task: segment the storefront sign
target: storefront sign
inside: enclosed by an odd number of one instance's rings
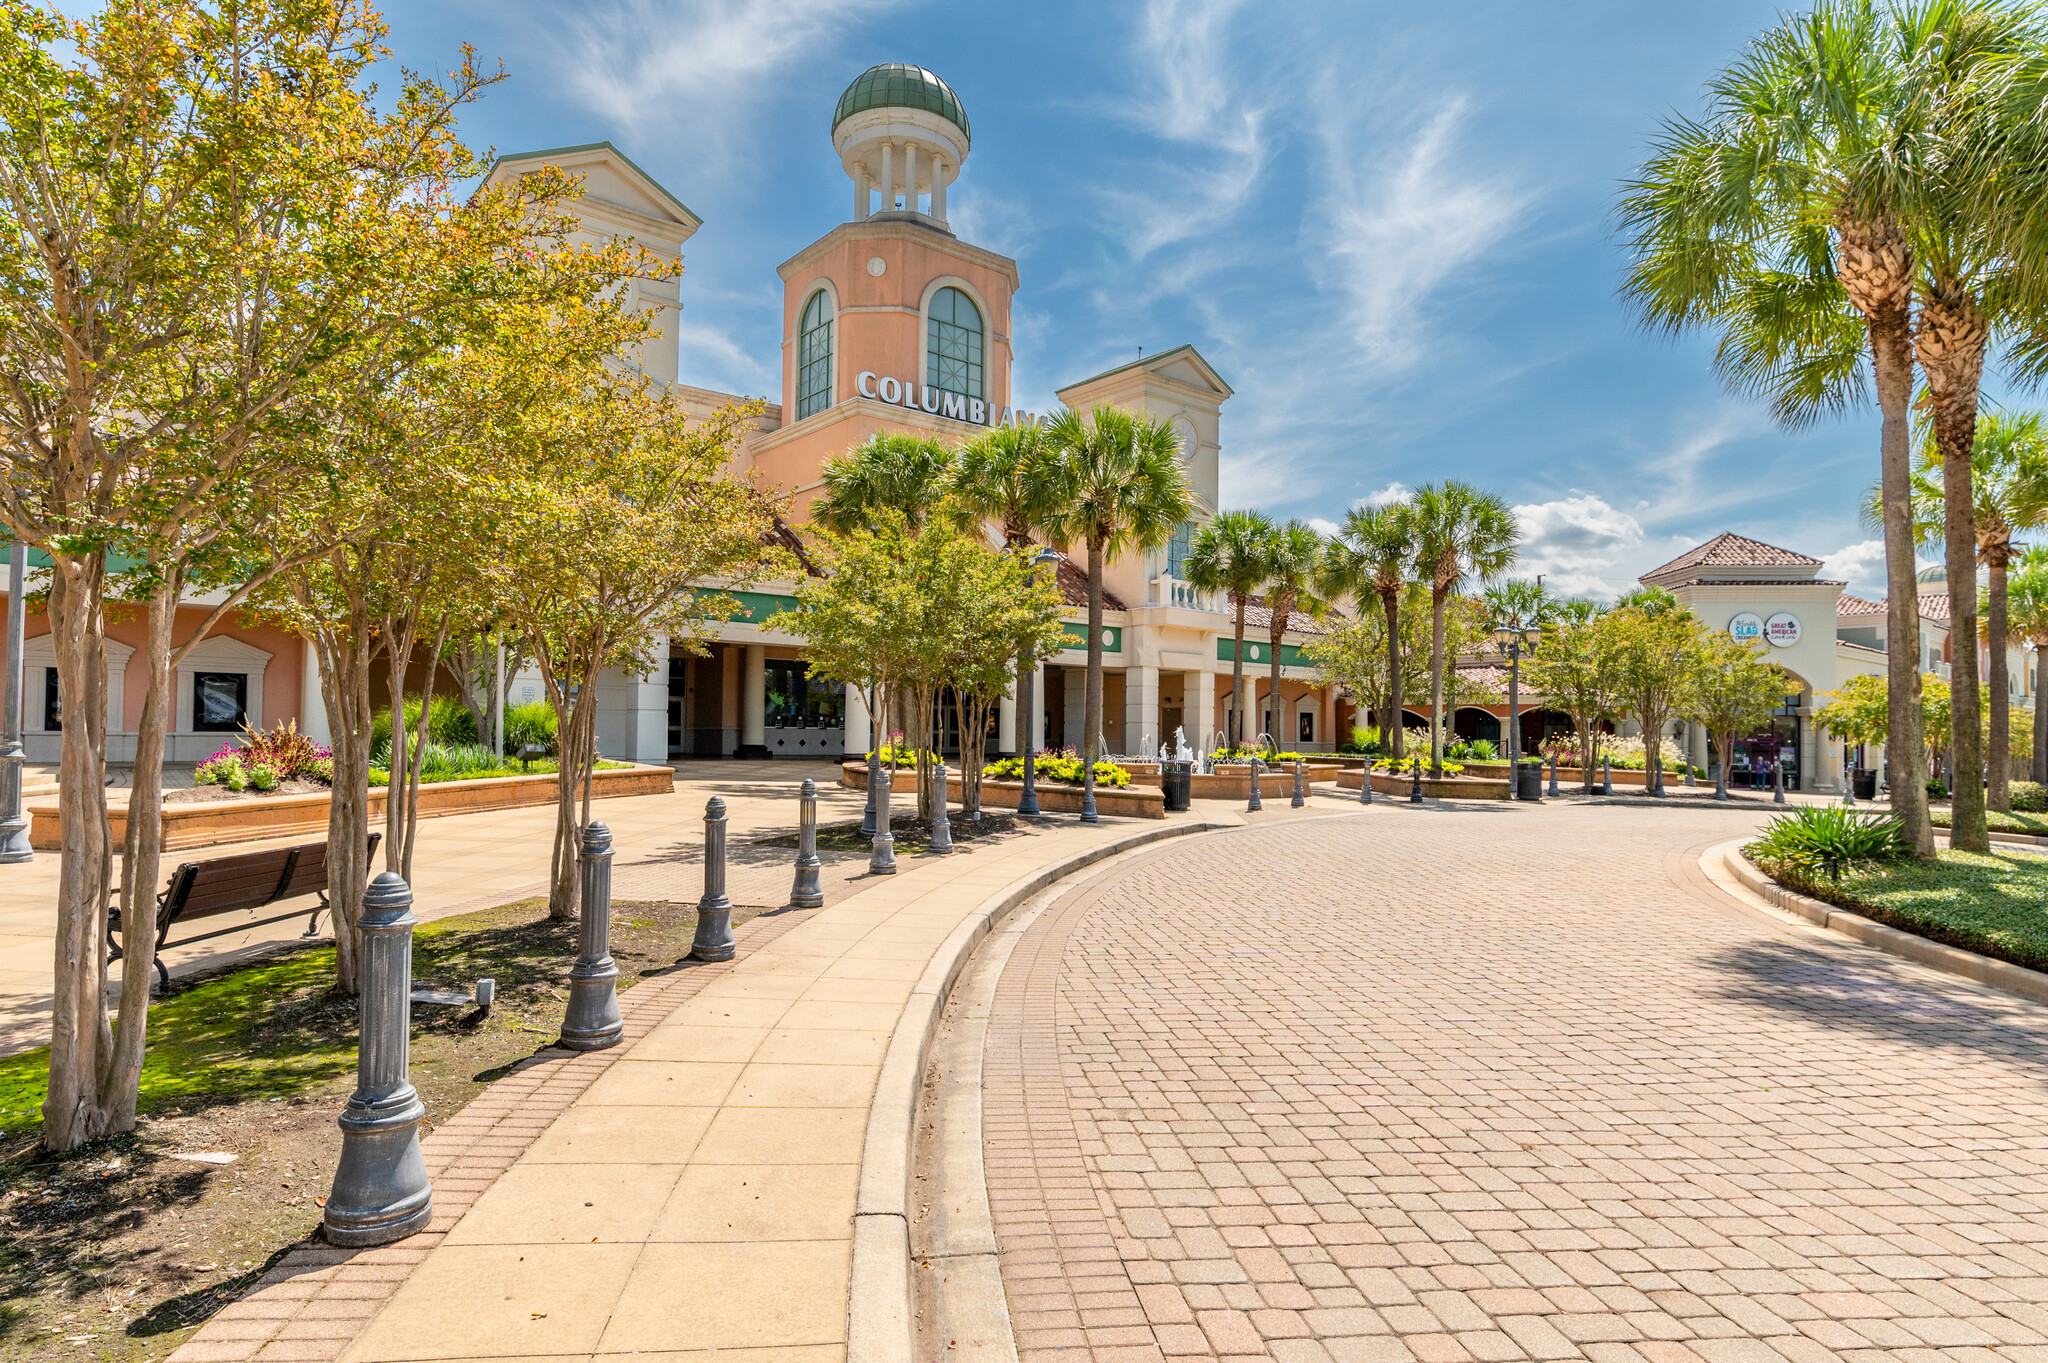
[[[1010,426],[1034,426],[1041,423],[1035,414],[1004,408],[998,410],[985,401],[894,377],[878,376],[874,371],[862,371],[857,375],[856,388],[860,396],[922,412],[979,425]]]
[[[1753,612],[1742,612],[1731,618],[1727,627],[1728,634],[1738,642],[1750,642],[1762,638],[1764,630],[1764,620]]]
[[[1765,637],[1771,645],[1782,648],[1797,645],[1801,636],[1801,624],[1797,617],[1788,612],[1778,612],[1765,621],[1764,631]]]

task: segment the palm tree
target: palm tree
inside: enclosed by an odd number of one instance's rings
[[[1049,520],[1049,530],[1064,545],[1078,540],[1088,548],[1089,616],[1084,752],[1091,764],[1096,757],[1102,721],[1102,647],[1103,569],[1107,560],[1127,551],[1148,552],[1163,546],[1194,508],[1194,495],[1179,455],[1179,439],[1170,425],[1149,416],[1104,403],[1085,416],[1065,408],[1050,423],[1046,434],[1066,465],[1063,477],[1069,495]]]
[[[1538,641],[1543,630],[1556,628],[1558,600],[1545,591],[1539,578],[1501,581],[1484,589],[1483,600],[1489,629],[1514,631],[1514,638],[1524,641],[1508,645],[1527,653],[1535,640],[1524,639],[1525,632],[1533,630]],[[1514,732],[1503,732],[1501,747],[1506,761],[1512,764],[1519,762],[1522,756],[1517,715],[1512,715],[1510,727]],[[1510,780],[1514,779],[1515,768],[1511,765]]]
[[[1412,502],[1416,524],[1414,571],[1430,587],[1432,622],[1431,651],[1431,760],[1433,773],[1441,778],[1443,741],[1442,709],[1444,680],[1444,616],[1447,599],[1470,582],[1489,584],[1514,563],[1518,552],[1520,529],[1503,499],[1461,482],[1448,481],[1418,488]]]
[[[1295,519],[1272,531],[1262,584],[1269,611],[1270,662],[1269,699],[1276,723],[1285,727],[1280,704],[1283,639],[1290,617],[1297,612],[1320,614],[1325,604],[1320,594],[1325,542],[1320,534],[1304,522]],[[1271,736],[1276,745],[1285,742],[1285,734]]]
[[[1069,496],[1064,465],[1041,427],[1034,425],[997,426],[962,443],[955,454],[948,481],[954,506],[964,520],[995,520],[1009,548],[1022,553],[1065,504]],[[1015,711],[1013,740],[1016,753],[1024,753],[1033,740],[1033,718],[1021,704]],[[1016,695],[1023,696],[1028,668],[1019,666]]]
[[[2048,784],[2048,684],[2048,615],[2048,546],[2036,545],[2026,551],[2008,585],[2010,629],[2033,648],[2036,661],[2034,695],[2033,750],[2031,780]]]
[[[1975,421],[1969,485],[1975,503],[1971,519],[1975,549],[1973,566],[1962,582],[1972,596],[1972,617],[1976,612],[1976,564],[1986,569],[1982,626],[1974,632],[1989,644],[1985,696],[1989,708],[1984,748],[1989,807],[2007,812],[2010,805],[2010,682],[2006,643],[2012,635],[2008,617],[2009,570],[2020,550],[2013,535],[2048,523],[2048,427],[2039,413],[2009,416],[1993,412]],[[1914,476],[1914,529],[1920,543],[1944,542],[1951,523],[1945,503],[1951,480],[1946,475],[1944,450],[1929,428],[1922,443],[1921,466]],[[1975,650],[1956,647],[1951,670]],[[1961,771],[1962,748],[1955,749]],[[1951,603],[1957,586],[1950,582]]]
[[[953,452],[928,437],[886,432],[874,435],[841,456],[826,460],[820,472],[824,490],[808,509],[812,521],[840,534],[868,528],[875,511],[887,507],[903,514],[909,533],[916,534],[950,490],[949,472],[954,458]]]
[[[1710,328],[1722,334],[1715,363],[1732,388],[1766,398],[1780,423],[1796,426],[1861,404],[1867,354],[1881,416],[1880,460],[1888,573],[1888,751],[1895,766],[1893,805],[1922,856],[1934,855],[1924,793],[1917,598],[1911,525],[1909,419],[1913,374],[1912,300],[1916,263],[1910,220],[1923,194],[1927,168],[1919,158],[1928,115],[1902,69],[1898,45],[1876,0],[1823,0],[1812,12],[1785,17],[1710,83],[1706,115],[1666,120],[1638,177],[1626,187],[1618,211],[1632,259],[1623,290],[1649,326],[1674,333]]]
[[[1196,529],[1183,570],[1188,583],[1207,593],[1225,593],[1233,601],[1234,633],[1232,700],[1229,741],[1234,746],[1245,741],[1239,717],[1250,713],[1244,701],[1243,672],[1247,602],[1266,578],[1268,557],[1276,527],[1270,519],[1256,510],[1225,511]]]
[[[1391,742],[1394,757],[1403,755],[1401,640],[1400,609],[1414,555],[1415,524],[1410,505],[1406,500],[1353,508],[1328,551],[1325,591],[1332,596],[1348,591],[1362,605],[1368,594],[1378,598],[1385,616],[1389,683],[1387,706],[1382,727],[1383,742]]]

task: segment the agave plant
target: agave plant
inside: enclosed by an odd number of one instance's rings
[[[1826,873],[1832,880],[1861,866],[1885,863],[1910,855],[1913,847],[1899,818],[1886,815],[1864,815],[1836,806],[1806,807],[1775,818],[1746,850],[1753,861],[1771,868],[1785,868],[1811,878]]]

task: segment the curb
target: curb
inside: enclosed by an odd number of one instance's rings
[[[1233,826],[1191,822],[1136,831],[1038,869],[990,895],[943,941],[903,1008],[885,1056],[865,1132],[855,1208],[847,1323],[846,1363],[913,1363],[915,1356],[909,1219],[915,1124],[930,1046],[953,985],[975,949],[1001,919],[1059,880],[1102,860],[1154,842]]]
[[[1890,927],[1793,890],[1768,877],[1741,852],[1739,843],[1730,842],[1708,852],[1708,857],[1718,850],[1725,866],[1743,886],[1773,905],[1869,946],[1947,973],[2037,1002],[2048,1003],[2048,974],[1957,948]]]

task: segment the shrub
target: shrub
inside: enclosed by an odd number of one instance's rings
[[[259,792],[273,791],[278,785],[281,778],[276,768],[262,761],[251,761],[245,766],[249,785]]]
[[[1419,763],[1426,776],[1434,769],[1427,755],[1406,757],[1400,759],[1382,758],[1373,763],[1373,769],[1405,774],[1409,774]],[[1465,769],[1463,764],[1447,760],[1442,764],[1445,775],[1460,775]]]
[[[309,737],[297,732],[295,721],[283,721],[266,731],[245,730],[240,755],[245,766],[252,768],[258,764],[268,767],[280,779],[310,775],[318,771],[322,762],[327,761],[328,779],[331,784],[331,765],[328,750]],[[258,785],[259,790],[272,788]]]
[[[427,701],[429,742],[449,745],[481,743],[485,736],[479,734],[475,719],[466,706],[454,697],[437,695]],[[375,749],[389,743],[392,727],[388,708],[373,718],[372,745]],[[415,731],[421,711],[422,700],[413,696],[405,702],[405,723],[409,732]],[[507,709],[508,747],[512,743],[510,732],[512,711]],[[543,705],[551,717],[553,708]],[[550,740],[554,729],[550,722]]]
[[[2012,811],[2035,813],[2048,812],[2048,788],[2039,783],[2027,781],[2012,781],[2010,785],[2010,803]]]
[[[229,748],[219,751],[196,767],[194,774],[195,785],[216,785],[229,786],[232,778],[245,778],[241,756],[241,748]]]
[[[1949,789],[1944,782],[1937,778],[1926,781],[1926,794],[1933,799],[1947,799],[1950,795]]]
[[[878,751],[881,764],[898,769],[907,769],[916,767],[919,754],[917,749],[899,744],[883,744]],[[938,754],[927,751],[924,755],[929,763],[936,764],[940,759]],[[869,753],[870,758],[876,754]]]
[[[508,757],[516,757],[525,745],[539,745],[549,757],[555,755],[558,720],[552,705],[543,700],[506,708],[505,713],[505,744]]]
[[[1219,749],[1210,755],[1211,762],[1248,762],[1255,757],[1268,764],[1311,760],[1313,755],[1293,751],[1281,752],[1271,752],[1253,747]]]
[[[1381,735],[1377,726],[1366,725],[1352,728],[1350,739],[1338,745],[1337,752],[1345,754],[1356,755],[1377,753],[1382,750]]]
[[[1082,785],[1082,764],[1078,753],[1071,749],[1045,749],[1034,755],[1035,779],[1063,784]],[[1121,788],[1130,785],[1129,771],[1106,759],[1098,759],[1094,766],[1097,787]],[[984,769],[984,777],[1002,780],[1022,780],[1023,762],[1021,756],[1009,756],[988,764]]]
[[[1901,823],[1891,815],[1865,815],[1835,806],[1812,806],[1774,818],[1757,840],[1744,848],[1751,859],[1767,869],[1784,868],[1809,879],[1824,874],[1834,879],[1857,866],[1888,862],[1907,856],[1911,849]]]
[[[1469,741],[1457,743],[1446,749],[1446,756],[1466,761],[1482,761],[1489,762],[1498,760],[1500,751],[1498,744],[1491,740],[1475,739]]]

